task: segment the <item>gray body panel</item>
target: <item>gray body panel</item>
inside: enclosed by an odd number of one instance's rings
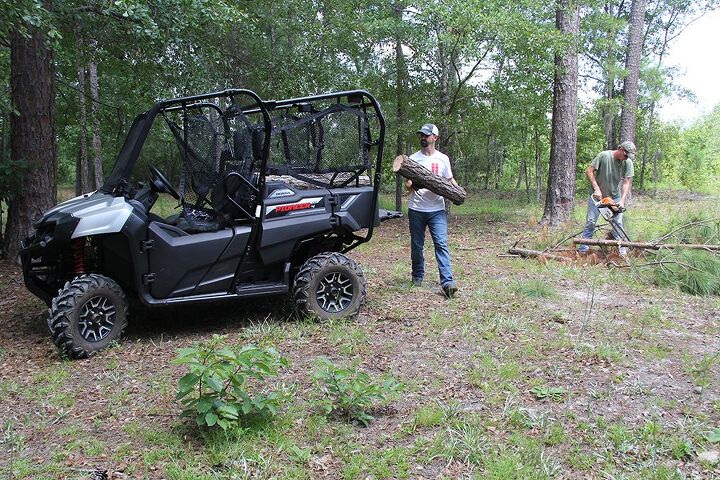
[[[115,197],[111,195],[97,192],[80,196],[59,204],[47,212],[45,217],[58,212],[69,214],[80,220],[72,234],[72,238],[120,232],[133,211],[133,207],[122,197]]]

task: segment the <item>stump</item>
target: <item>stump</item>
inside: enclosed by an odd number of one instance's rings
[[[429,170],[408,157],[404,155],[400,155],[393,161],[393,171],[412,181],[414,188],[425,188],[449,200],[456,205],[461,205],[466,200],[466,193],[464,189],[454,184],[450,180],[438,175],[434,174]]]

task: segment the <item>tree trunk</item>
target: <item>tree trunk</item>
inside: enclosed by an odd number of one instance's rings
[[[93,58],[88,65],[90,93],[91,99],[91,112],[93,128],[92,147],[93,145],[93,165],[94,179],[92,189],[95,190],[102,186],[103,180],[103,170],[101,152],[100,123],[98,112],[99,104],[98,79],[97,72],[97,65]]]
[[[396,101],[397,105],[396,114],[396,123],[397,127],[396,140],[396,155],[403,155],[403,126],[405,126],[407,121],[406,108],[406,102],[404,97],[406,77],[407,75],[405,58],[402,49],[402,43],[400,26],[403,22],[402,15],[404,8],[403,2],[396,1],[394,7],[394,13],[396,25],[395,36],[396,95]],[[395,207],[396,211],[402,211],[402,206],[403,183],[401,175],[396,173],[395,198]]]
[[[459,205],[465,201],[466,193],[463,188],[455,185],[448,179],[436,174],[404,155],[398,155],[393,162],[393,171],[412,181],[415,188],[425,188],[448,199],[454,204]]]
[[[653,156],[653,184],[654,182],[653,189],[654,187],[653,196],[655,197],[657,194],[657,187],[659,179],[659,166],[658,161],[661,155],[660,151],[656,151]]]
[[[486,168],[484,180],[484,184],[483,189],[488,191],[489,185],[489,181],[491,173],[493,166],[491,145],[493,141],[493,136],[492,132],[487,133],[486,152]]]
[[[11,89],[12,103],[17,111],[18,115],[11,115],[10,125],[11,131],[10,146],[11,160],[24,162],[25,167],[20,175],[19,189],[9,206],[6,240],[6,251],[10,260],[15,260],[19,251],[20,241],[32,233],[32,224],[41,214],[56,202],[55,94],[55,78],[52,51],[48,48],[45,33],[30,27],[27,37],[16,31],[10,35]],[[46,2],[45,7],[49,9],[51,5]]]
[[[85,66],[81,65],[78,69],[78,85],[79,111],[80,115],[79,128],[79,149],[76,167],[76,195],[80,195],[90,190],[90,170],[88,161],[87,144],[87,119],[86,96],[86,85]]]
[[[644,182],[646,163],[646,156],[649,150],[653,145],[654,130],[655,126],[654,119],[654,112],[656,103],[654,99],[650,103],[648,126],[646,138],[644,144],[644,151],[642,161],[642,165],[640,173],[640,189],[644,191]],[[664,32],[663,43],[658,57],[657,68],[660,70],[668,44],[670,40],[669,35],[669,24],[667,24]],[[657,159],[658,153],[656,150],[653,156],[653,165],[654,169],[653,174],[653,181],[656,182],[657,170]],[[655,190],[657,184],[655,182]]]
[[[506,155],[506,150],[507,149],[503,148],[501,154],[499,155],[499,159],[496,164],[495,178],[495,182],[494,186],[495,190],[500,190],[500,184],[502,176],[503,168]]]
[[[524,162],[525,178],[525,187],[527,199],[530,204],[531,201],[530,186],[529,171],[527,166],[527,162]]]
[[[453,160],[455,155],[450,146],[450,137],[449,120],[452,108],[451,99],[451,90],[454,86],[453,81],[455,77],[452,70],[452,63],[454,59],[450,57],[447,46],[444,40],[438,41],[438,57],[440,69],[440,91],[439,98],[440,116],[438,128],[439,130],[439,144],[435,147],[443,152],[448,156],[451,170],[454,172],[454,164]],[[445,201],[445,206],[446,214],[449,216],[451,208],[451,204]]]
[[[557,225],[569,219],[574,206],[577,132],[577,95],[578,75],[577,36],[579,32],[579,7],[573,0],[558,0],[556,15],[556,26],[562,34],[570,37],[571,43],[567,50],[556,54],[555,59],[556,68],[554,86],[551,149],[548,185],[543,216],[541,224]]]
[[[617,109],[616,104],[617,92],[615,83],[617,75],[616,71],[619,67],[616,63],[616,56],[615,51],[617,40],[617,32],[613,31],[610,38],[604,39],[607,45],[606,56],[607,65],[605,65],[604,73],[606,74],[605,97],[605,104],[602,110],[603,114],[603,124],[605,136],[606,149],[613,149],[618,145],[617,136]],[[605,14],[609,17],[620,20],[623,9],[622,4],[623,0],[619,0],[616,4],[615,0],[606,0],[605,5]]]
[[[645,0],[632,0],[628,45],[625,66],[627,73],[624,83],[624,99],[621,117],[621,128],[620,141],[634,141],[635,137],[638,97],[638,87],[642,48],[644,24],[645,6]]]
[[[646,165],[647,156],[650,149],[652,145],[652,141],[654,126],[654,114],[655,102],[653,101],[650,106],[649,112],[648,125],[647,132],[643,147],[643,151],[640,171],[639,180],[639,190],[644,192],[644,184]]]
[[[518,170],[518,175],[515,188],[517,190],[519,190],[523,182],[523,178],[525,173],[526,168],[525,167],[525,159],[526,158],[522,157],[519,159]]]
[[[538,129],[536,125],[535,130],[535,160],[536,192],[536,198],[537,202],[541,202],[542,192],[542,167],[541,163],[542,155],[540,144],[540,137]]]

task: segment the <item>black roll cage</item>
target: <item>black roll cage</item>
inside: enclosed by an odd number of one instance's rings
[[[279,110],[288,110],[294,107],[301,109],[312,108],[312,103],[335,99],[339,104],[343,98],[363,108],[372,107],[376,114],[379,126],[378,137],[374,143],[378,144],[374,170],[371,211],[377,212],[379,192],[382,175],[381,169],[385,131],[385,121],[379,103],[367,90],[352,90],[281,100],[263,100],[253,91],[246,89],[227,89],[222,91],[198,95],[181,97],[159,101],[150,109],[135,118],[116,160],[115,166],[99,191],[112,194],[116,192],[118,187],[127,183],[153,124],[158,114],[177,110],[206,107],[219,108],[214,104],[203,100],[227,98],[245,114],[260,114],[262,118],[264,137],[259,175],[257,185],[253,185],[242,176],[238,175],[257,195],[260,212],[264,206],[264,197],[258,193],[264,191],[273,127],[270,113]],[[342,252],[346,252],[371,239],[375,224],[371,221],[367,234],[363,237],[352,233],[353,241]],[[248,97],[253,101],[245,106],[239,106],[236,97]],[[226,193],[229,200],[249,216],[253,217],[254,212],[248,212]],[[222,179],[225,185],[229,176]]]

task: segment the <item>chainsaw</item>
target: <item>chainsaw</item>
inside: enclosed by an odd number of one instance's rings
[[[618,221],[617,217],[625,211],[625,208],[615,203],[611,197],[604,197],[600,200],[596,200],[593,196],[593,200],[601,215],[610,225],[613,230],[619,235],[621,240],[630,241],[628,235]]]

